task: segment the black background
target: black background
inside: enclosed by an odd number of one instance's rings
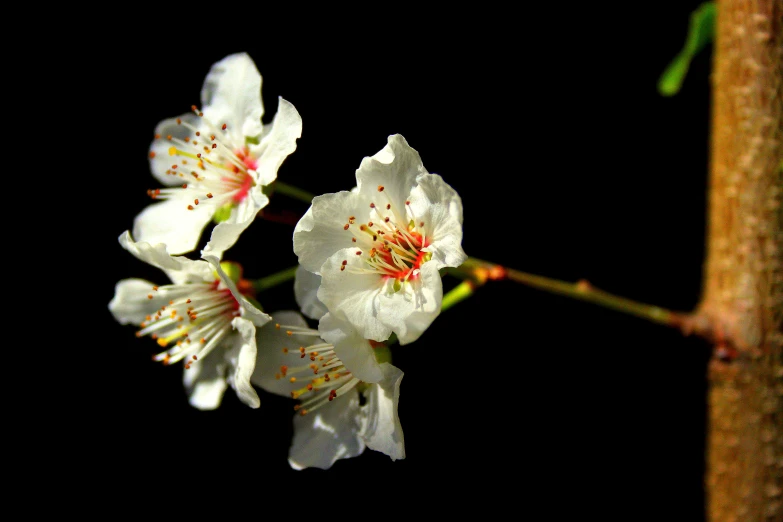
[[[509,514],[532,520],[578,520],[581,516],[617,520],[702,520],[707,345],[672,330],[592,305],[537,291],[509,281],[489,283],[468,300],[441,315],[415,344],[393,348],[394,362],[403,372],[399,413],[405,435],[407,458],[396,462],[374,451],[336,463],[331,470],[292,471],[285,460],[291,435],[291,401],[262,393],[261,409],[248,409],[229,389],[219,410],[205,413],[189,407],[181,382],[182,367],[164,367],[150,360],[157,346],[114,321],[107,307],[119,279],[139,276],[162,284],[166,277],[123,251],[116,240],[149,201],[144,191],[160,186],[149,173],[147,153],[155,125],[196,105],[208,67],[231,52],[248,51],[262,75],[266,123],[275,114],[279,95],[294,104],[304,121],[297,150],[282,165],[278,178],[316,194],[351,189],[360,160],[381,150],[390,134],[401,133],[420,154],[427,171],[441,175],[463,197],[465,253],[517,269],[568,281],[584,279],[607,291],[676,310],[689,310],[697,304],[702,273],[708,152],[710,48],[696,58],[678,96],[664,99],[655,89],[659,75],[684,42],[689,15],[698,1],[645,4],[563,6],[544,3],[518,11],[442,12],[435,18],[400,9],[362,18],[303,11],[278,18],[235,13],[231,23],[220,22],[225,13],[180,21],[170,29],[153,14],[130,29],[101,28],[113,57],[100,66],[89,103],[96,112],[113,116],[95,131],[106,144],[110,191],[93,243],[102,260],[95,285],[101,297],[90,387],[82,402],[90,412],[96,441],[88,451],[121,496],[137,488],[187,501],[203,495],[218,503],[217,485],[254,504],[259,500],[303,507],[317,516],[342,511],[358,495],[379,501],[384,511],[417,506],[417,513],[434,516],[478,509],[482,517]],[[295,264],[290,225],[257,219],[223,257],[243,263],[248,277],[260,277]],[[292,286],[284,285],[259,298],[267,311],[294,308]],[[301,215],[308,206],[278,194],[267,210]]]

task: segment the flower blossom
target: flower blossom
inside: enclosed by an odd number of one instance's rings
[[[166,243],[170,254],[179,255],[195,249],[206,226],[212,219],[217,223],[203,252],[220,258],[223,252],[232,246],[258,213],[270,201],[262,189],[273,182],[282,163],[296,148],[296,141],[301,135],[302,119],[292,104],[282,98],[278,99],[278,108],[271,125],[264,126],[261,121],[264,111],[261,95],[261,77],[251,58],[244,52],[226,57],[212,66],[204,82],[201,93],[202,109],[192,106],[192,111],[177,118],[165,119],[157,125],[149,153],[152,175],[168,188],[151,189],[148,193],[156,202],[146,207],[134,220],[133,238],[152,244]]]
[[[318,330],[308,328],[305,319],[297,312],[281,311],[272,315],[275,322],[257,330],[258,360],[251,382],[269,392],[299,400],[295,407],[294,432],[288,459],[291,467],[298,470],[310,467],[328,469],[339,459],[359,456],[366,447],[386,454],[393,460],[405,458],[403,433],[398,415],[399,393],[403,372],[388,362],[389,349],[382,345],[373,346],[345,321],[327,313],[321,320]],[[341,359],[342,353],[355,357],[352,361]],[[357,359],[355,354],[364,354],[369,358]]]
[[[356,174],[357,185],[353,190],[317,196],[306,213],[296,225],[293,237],[294,250],[302,267],[322,278],[317,297],[330,312],[340,312],[367,340],[384,341],[395,332],[401,345],[415,341],[439,314],[443,291],[439,268],[459,266],[467,257],[462,248],[462,202],[455,190],[443,181],[440,175],[427,173],[417,151],[410,147],[402,135],[392,135],[383,149],[373,156],[364,158]]]
[[[241,284],[242,292],[222,267],[233,268],[238,266],[219,262],[218,258],[209,255],[199,260],[169,255],[163,243],[152,245],[146,242],[135,242],[127,230],[119,238],[121,245],[139,259],[164,271],[172,283],[159,286],[143,279],[125,279],[118,282],[109,309],[119,323],[140,326],[136,337],[151,336],[163,350],[153,356],[153,360],[169,365],[182,361],[184,365],[184,383],[191,405],[202,410],[214,409],[219,406],[227,386],[231,385],[242,402],[254,408],[260,407],[260,398],[250,382],[256,363],[256,329],[270,321],[271,317],[258,309],[249,299],[251,288]]]

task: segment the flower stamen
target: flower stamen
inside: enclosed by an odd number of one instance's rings
[[[296,383],[303,379],[307,384],[292,391],[291,396],[301,402],[293,407],[301,415],[305,415],[314,411],[354,388],[362,381],[355,378],[336,355],[332,344],[321,342],[294,350],[284,348],[283,352],[294,358],[300,359],[309,356],[311,363],[306,365],[282,365],[279,372],[274,375],[276,379],[286,378],[292,383]],[[297,335],[320,336],[319,331],[307,328],[276,325],[289,331],[295,331]]]
[[[137,337],[149,335],[156,340],[159,346],[165,348],[174,343],[171,347],[153,356],[153,360],[162,362],[167,365],[189,358],[193,360],[207,355],[217,346],[222,338],[232,330],[232,319],[240,315],[238,302],[229,289],[221,287],[219,278],[212,283],[173,284],[153,287],[153,292],[168,298],[167,304],[162,306],[154,315],[148,315],[140,325],[141,329],[136,332]],[[190,361],[184,366],[187,370],[190,366]],[[194,338],[200,341],[193,342]]]
[[[364,257],[366,264],[361,267],[351,266],[347,268],[345,260],[340,267],[341,272],[348,268],[349,273],[360,274],[375,273],[385,278],[392,278],[401,284],[417,277],[422,264],[430,259],[430,254],[422,251],[429,243],[426,238],[423,222],[419,221],[419,226],[415,226],[416,217],[410,206],[410,201],[405,201],[406,219],[400,219],[382,185],[377,190],[387,201],[385,205],[377,205],[371,202],[371,216],[377,216],[377,223],[372,220],[360,225],[357,231],[353,226],[355,218],[351,216],[343,228],[353,234],[352,241],[362,247],[356,253]],[[391,286],[396,291],[400,286],[395,284]],[[402,227],[406,220],[408,224]]]
[[[180,158],[179,162],[171,165],[165,174],[184,177],[188,159],[197,161],[197,165],[201,172],[189,171],[196,182],[177,187],[149,190],[148,194],[154,199],[166,200],[172,198],[181,198],[194,204],[188,204],[188,210],[207,207],[215,210],[227,204],[236,205],[244,201],[250,190],[256,183],[249,171],[257,169],[257,159],[250,151],[245,143],[240,143],[228,132],[226,123],[218,128],[196,107],[192,106],[193,111],[211,132],[208,138],[212,146],[201,145],[197,137],[201,137],[201,131],[191,123],[178,118],[177,123],[191,131],[194,137],[178,138],[169,135],[164,138],[173,143],[168,149],[169,155]],[[164,139],[157,135],[155,139]]]

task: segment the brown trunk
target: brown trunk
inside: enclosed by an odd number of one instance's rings
[[[716,355],[709,367],[709,406],[706,483],[707,517],[710,522],[783,522],[783,205],[783,177],[781,170],[783,151],[783,0],[719,0],[712,83],[712,120],[707,254],[703,298],[698,314],[710,319],[716,338]]]

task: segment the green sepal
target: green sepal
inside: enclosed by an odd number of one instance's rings
[[[218,208],[213,216],[212,220],[216,225],[229,219],[233,206],[234,205],[230,203]]]
[[[391,363],[392,359],[391,349],[385,344],[377,344],[374,349],[374,352],[376,360],[379,364],[386,363],[386,362]]]
[[[237,263],[229,261],[223,261],[219,264],[221,268],[234,284],[237,284],[241,278],[243,273],[243,269],[241,265]]]
[[[703,3],[691,13],[689,26],[685,44],[683,48],[665,69],[658,82],[658,90],[661,95],[671,96],[679,92],[692,60],[698,52],[714,39],[717,9],[715,1]]]

